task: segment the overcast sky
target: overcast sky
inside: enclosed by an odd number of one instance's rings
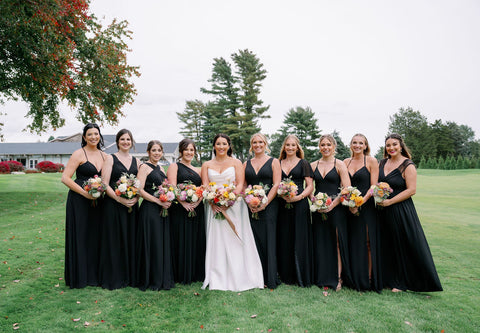
[[[409,0],[399,1],[381,0],[365,1],[343,0],[328,1],[322,0],[271,1],[253,0],[232,1],[226,0],[166,0],[156,1],[92,0],[91,11],[109,23],[114,17],[127,20],[133,33],[129,63],[139,65],[142,76],[134,81],[139,94],[134,103],[123,108],[127,115],[116,128],[104,126],[101,133],[112,134],[125,127],[131,130],[137,142],[159,139],[164,142],[176,142],[182,138],[176,112],[184,109],[186,100],[199,99],[206,101],[208,97],[200,93],[200,87],[208,87],[214,57],[223,57],[229,60],[231,54],[241,49],[248,49],[258,56],[268,72],[263,84],[261,97],[270,110],[271,119],[262,123],[262,131],[270,135],[279,129],[287,111],[294,106],[311,107],[315,113],[322,133],[329,133],[336,129],[346,144],[354,133],[363,132],[375,150],[381,145],[388,130],[389,117],[401,107],[411,107],[426,116],[429,122],[439,119],[469,125],[480,138],[480,0]],[[46,141],[49,136],[70,135],[81,131],[83,125],[73,119],[67,106],[61,109],[68,122],[65,127],[41,136],[20,132],[28,124],[26,103],[10,102],[1,107],[9,114],[3,117],[5,142],[27,142]]]

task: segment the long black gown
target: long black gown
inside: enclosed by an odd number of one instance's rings
[[[182,205],[178,204],[173,204],[169,210],[171,215],[170,222],[171,239],[173,262],[173,269],[175,282],[184,284],[188,284],[192,282],[203,281],[205,276],[206,229],[205,224],[203,203],[200,203],[195,210],[196,216],[192,217],[188,217],[189,212],[184,209]],[[197,186],[201,186],[202,182],[200,175],[189,167],[181,163],[177,163],[177,184],[183,183],[189,181]]]
[[[350,266],[352,288],[360,291],[369,290],[380,292],[382,288],[379,256],[381,252],[380,245],[379,225],[377,215],[373,198],[370,198],[367,202],[362,205],[358,217],[348,212],[347,213],[348,243]],[[371,182],[370,173],[366,166],[366,157],[364,157],[364,166],[355,172],[353,175],[349,174],[352,186],[354,186],[365,196],[369,190]],[[368,242],[370,243],[372,266],[371,284],[369,278],[368,255]]]
[[[128,213],[128,208],[105,195],[100,247],[99,283],[103,287],[111,290],[129,286],[135,286],[135,237],[137,225],[138,209],[137,203],[132,207],[132,211]],[[117,182],[124,173],[137,175],[138,170],[136,158],[133,158],[128,170],[113,153],[113,162],[109,186],[115,190]]]
[[[65,284],[71,288],[82,288],[88,286],[98,286],[98,264],[100,228],[102,213],[103,199],[99,198],[94,201],[90,200],[71,190],[69,190],[67,198],[66,209],[66,226],[65,249]],[[96,175],[100,176],[102,172],[96,169],[95,165],[88,161],[86,153],[87,161],[77,167],[75,183],[83,187],[83,183]]]
[[[171,252],[170,231],[170,216],[162,217],[161,212],[162,207],[157,204],[143,199],[139,210],[138,229],[136,240],[136,245],[137,271],[136,280],[138,288],[142,290],[150,289],[153,290],[167,290],[174,287],[174,281]],[[147,177],[144,186],[144,190],[152,196],[155,191],[152,185],[160,186],[166,177],[161,168],[150,163],[146,163],[149,167],[153,169]]]
[[[412,198],[411,197],[403,201],[384,208],[380,212],[383,284],[387,287],[415,291],[443,291],[442,287],[436,270],[430,250],[416,211]],[[406,183],[402,175],[408,166],[414,164],[410,159],[406,159],[398,168],[385,175],[384,168],[387,159],[380,161],[379,172],[379,182],[387,182],[393,190],[389,200],[406,189]]]
[[[320,213],[316,212],[312,213],[313,245],[313,251],[314,265],[313,280],[316,285],[320,287],[327,287],[336,288],[339,281],[338,274],[337,235],[337,233],[342,266],[342,271],[341,278],[347,286],[350,282],[348,251],[347,219],[345,207],[340,204],[327,213],[327,219],[323,221]],[[334,199],[340,191],[341,181],[340,177],[336,169],[336,158],[333,167],[323,178],[318,169],[318,162],[313,174],[315,186],[315,195],[321,192],[325,193]]]
[[[297,284],[302,287],[307,287],[312,285],[312,238],[311,219],[308,200],[305,198],[297,202],[292,203],[293,208],[288,209],[285,207],[286,201],[279,199],[279,205],[277,231],[277,262],[279,275],[282,282],[288,284]],[[293,180],[298,187],[298,194],[303,191],[305,177],[312,177],[312,171],[308,162],[302,159],[298,163],[290,172],[288,175],[282,170],[282,179],[289,177]]]
[[[258,212],[258,219],[252,218],[252,214],[249,210],[250,221],[257,249],[262,265],[264,282],[269,289],[274,289],[281,283],[278,277],[277,266],[276,239],[276,234],[278,207],[278,199],[276,196],[263,211]],[[273,185],[273,174],[272,163],[274,159],[270,158],[259,170],[256,174],[250,160],[247,161],[245,169],[245,178],[247,185],[258,185],[261,183],[265,186],[267,184],[270,190]]]

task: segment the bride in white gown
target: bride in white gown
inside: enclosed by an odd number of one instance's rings
[[[202,287],[204,290],[207,286],[212,290],[221,290],[242,291],[254,288],[264,288],[262,265],[256,247],[254,238],[249,219],[247,206],[243,200],[239,200],[230,208],[222,208],[205,204],[206,236],[207,242],[205,264],[205,280]],[[207,186],[210,181],[219,184],[228,184],[233,182],[237,186],[235,192],[240,193],[243,188],[244,181],[243,166],[239,160],[231,157],[232,151],[230,144],[230,138],[224,134],[218,134],[214,140],[214,149],[215,157],[202,165],[202,183]],[[235,227],[235,232],[227,220],[221,220],[214,217],[216,212],[225,212]]]

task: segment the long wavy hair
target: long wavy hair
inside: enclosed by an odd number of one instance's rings
[[[292,134],[289,134],[284,140],[282,144],[281,151],[280,150],[279,160],[282,160],[286,158],[285,146],[287,141],[287,140],[292,139],[294,140],[297,146],[296,156],[302,159],[304,158],[304,152],[300,144],[300,142],[297,136]]]
[[[252,154],[253,154],[253,142],[256,137],[258,137],[264,142],[265,146],[265,151],[268,153],[272,152],[271,151],[269,148],[268,142],[266,136],[263,134],[259,132],[257,133],[256,133],[251,136],[250,143],[249,153]]]
[[[330,134],[325,134],[320,137],[318,145],[320,151],[320,146],[322,141],[325,139],[326,139],[334,146],[334,150],[333,155],[334,155],[334,157],[337,152],[336,150],[337,146],[337,142],[335,138]]]
[[[100,137],[100,139],[98,143],[97,144],[97,149],[101,150],[104,146],[104,140],[99,127],[97,124],[93,123],[89,123],[84,126],[82,136],[81,147],[85,147],[87,144],[86,140],[85,139],[86,132],[90,129],[94,128],[98,130]]]
[[[387,151],[386,146],[386,141],[389,139],[395,139],[399,141],[401,148],[401,155],[409,159],[411,159],[411,154],[409,149],[405,144],[403,139],[402,136],[396,133],[393,133],[389,135],[385,138],[384,155],[384,158],[390,158],[390,156]]]
[[[371,151],[370,146],[366,137],[366,136],[360,133],[356,133],[358,134],[354,134],[350,142],[350,146],[349,146],[351,153],[352,158],[353,156],[353,151],[351,147],[352,145],[353,139],[357,136],[362,137],[364,141],[366,147],[363,152],[365,156],[366,155],[369,156]]]

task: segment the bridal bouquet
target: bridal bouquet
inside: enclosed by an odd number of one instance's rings
[[[85,191],[87,191],[94,199],[92,203],[93,206],[97,205],[96,204],[96,199],[104,195],[104,193],[106,190],[107,186],[102,182],[102,178],[97,175],[93,176],[95,177],[90,178],[82,184]]]
[[[139,181],[134,174],[122,173],[121,177],[117,180],[116,184],[115,193],[117,196],[122,197],[127,199],[131,199],[137,196],[140,185],[140,181]],[[132,207],[128,207],[128,212],[132,212]]]
[[[167,180],[164,180],[162,184],[161,185],[157,187],[154,184],[153,188],[155,191],[153,195],[158,198],[162,202],[172,202],[175,198],[175,188],[173,185],[169,184]],[[162,207],[161,216],[164,217],[168,216],[168,209]]]
[[[284,178],[280,183],[277,191],[277,195],[284,198],[291,198],[297,195],[298,187],[295,183],[295,182],[290,179],[292,178]],[[293,208],[293,207],[292,203],[288,202],[287,202],[285,206],[285,208],[289,209]]]
[[[370,189],[371,194],[372,194],[374,199],[375,205],[380,202],[382,202],[390,196],[390,195],[393,191],[388,183],[384,182],[380,182],[375,185],[372,185]]]
[[[175,191],[178,200],[190,203],[195,203],[203,198],[203,188],[200,186],[196,187],[191,181],[183,183],[177,184]],[[195,210],[188,213],[188,217],[192,217],[196,216]]]
[[[232,207],[237,199],[237,195],[234,193],[235,187],[234,183],[229,184],[225,184],[219,185],[214,182],[210,182],[207,187],[203,191],[203,198],[208,202],[217,206],[222,207]],[[225,216],[220,212],[215,213],[215,219],[225,219]]]
[[[268,185],[264,185],[260,183],[261,184],[255,185],[249,185],[245,190],[244,195],[244,199],[247,204],[251,206],[256,208],[263,204],[267,203],[268,199],[266,193],[269,189]],[[258,212],[254,212],[256,213],[252,213],[252,218],[258,220],[259,218]]]
[[[363,196],[361,196],[361,192],[355,187],[351,186],[349,186],[341,188],[340,197],[341,203],[344,205],[352,208],[361,206],[363,202]]]
[[[327,209],[332,203],[332,200],[326,193],[320,192],[315,195],[311,205],[310,208],[311,212],[316,212],[319,210]],[[322,219],[323,221],[327,220],[328,217],[326,213],[321,212]]]

